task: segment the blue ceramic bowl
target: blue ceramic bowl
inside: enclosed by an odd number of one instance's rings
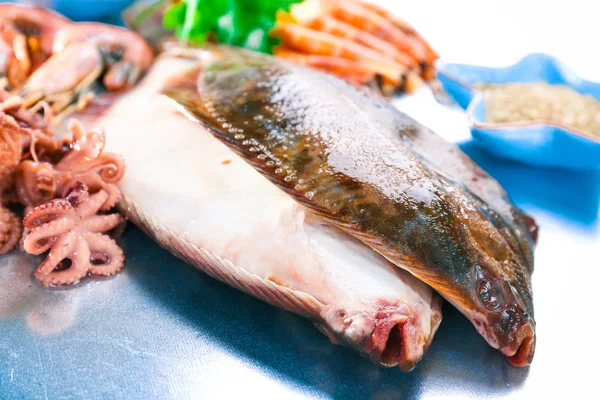
[[[482,94],[473,88],[473,84],[478,83],[536,82],[542,80],[552,84],[564,84],[583,94],[588,94],[600,101],[600,84],[584,80],[579,77],[562,63],[549,55],[532,53],[508,68],[494,68],[455,64],[445,64],[440,63],[437,67],[439,79],[447,92],[467,113],[472,134],[475,141],[494,154],[528,164],[541,167],[572,169],[593,169],[600,168],[600,139],[589,134],[568,127],[540,122],[505,123],[497,124],[485,123],[485,105]]]
[[[29,2],[35,5],[51,8],[71,19],[78,21],[100,20],[104,22],[109,21],[113,18],[117,17],[124,9],[132,4],[134,0],[34,0]]]

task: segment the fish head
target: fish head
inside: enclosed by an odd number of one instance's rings
[[[507,280],[501,274],[495,273],[493,269],[477,264],[474,266],[475,278],[473,285],[473,300],[478,307],[471,311],[471,318],[476,328],[492,346],[499,348],[513,366],[525,366],[531,363],[535,349],[535,322],[532,314],[526,305],[530,293],[524,292],[518,283]]]
[[[459,229],[464,257],[465,267],[468,272],[462,275],[465,280],[459,296],[460,309],[470,318],[476,328],[492,346],[501,350],[513,366],[525,366],[531,363],[535,349],[535,322],[534,318],[531,280],[532,266],[532,239],[521,227],[512,225],[488,208],[480,207],[478,211],[468,214],[469,224],[461,224]]]

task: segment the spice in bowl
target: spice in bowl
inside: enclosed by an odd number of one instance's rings
[[[600,139],[600,102],[590,95],[583,95],[565,85],[551,85],[546,82],[534,82],[530,83],[520,83],[490,84],[478,83],[473,86],[482,92],[486,106],[486,114],[485,123],[509,123],[533,121],[559,125],[586,133]]]

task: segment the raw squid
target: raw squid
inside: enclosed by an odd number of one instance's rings
[[[170,83],[164,91],[218,138],[299,203],[309,208],[317,215],[363,242],[395,264],[434,288],[468,317],[490,345],[501,350],[515,367],[528,365],[533,358],[535,342],[531,280],[535,226],[532,220],[512,206],[499,186],[482,173],[483,184],[477,182],[478,169],[470,168],[467,158],[450,145],[445,145],[432,134],[382,100],[371,97],[331,76],[283,62],[272,57],[248,52],[230,50]]]
[[[118,151],[127,161],[127,172],[120,184],[123,196],[121,206],[127,216],[170,251],[214,277],[267,302],[307,317],[334,343],[340,343],[367,355],[374,363],[385,366],[399,365],[402,370],[410,370],[423,355],[441,320],[440,299],[428,286],[396,267],[363,243],[316,216],[273,185],[199,124],[182,115],[174,101],[159,93],[168,78],[182,74],[199,62],[172,57],[162,56],[139,86],[107,108],[102,106],[102,95],[79,117],[87,124],[104,127],[107,137],[107,149]]]

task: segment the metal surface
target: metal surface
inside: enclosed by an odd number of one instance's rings
[[[600,197],[600,172],[581,173],[538,170],[496,159],[469,144],[462,147],[505,185],[516,202],[537,218],[541,228],[534,281],[538,342],[536,358],[530,369],[511,368],[499,352],[490,348],[465,318],[446,304],[442,324],[426,357],[412,373],[404,374],[398,370],[377,368],[347,349],[332,345],[304,319],[270,306],[215,281],[168,254],[133,227],[124,235],[123,244],[129,261],[125,272],[110,281],[91,281],[71,290],[43,290],[29,278],[36,260],[16,253],[0,259],[0,398],[224,398],[229,395],[274,398],[367,398],[371,399],[485,396],[539,396],[557,394],[587,395],[596,392],[595,365],[600,356],[596,305],[596,288],[600,275],[597,256],[600,245],[599,201]]]
[[[265,304],[213,280],[168,254],[135,228],[130,228],[122,240],[129,261],[124,273],[108,281],[90,281],[73,290],[45,290],[30,279],[37,260],[17,253],[0,258],[0,399],[131,399],[303,398],[370,399],[421,398],[594,398],[599,395],[596,382],[600,352],[600,325],[597,318],[597,285],[600,278],[600,172],[543,171],[496,158],[467,143],[463,148],[504,185],[517,204],[535,217],[542,228],[533,278],[538,339],[536,356],[531,368],[513,369],[499,352],[490,348],[464,317],[446,304],[443,322],[428,353],[414,371],[405,375],[396,369],[380,369],[346,349],[332,345],[308,321]],[[447,138],[457,140],[466,137],[465,116],[437,105],[425,94],[400,102],[399,106],[440,133],[453,133]],[[457,56],[449,61],[501,63],[484,50],[479,55],[485,60],[463,57],[452,41],[461,33],[448,34],[426,23],[426,18],[436,18],[422,6],[420,11],[406,14],[443,53]],[[513,23],[513,30],[499,29],[501,22],[492,22],[504,36],[519,31],[519,23]],[[568,60],[565,47],[554,41],[559,57]],[[517,58],[507,54],[507,64]],[[562,36],[568,32],[562,20]],[[449,15],[441,9],[436,15]],[[545,51],[544,47],[527,50]]]

